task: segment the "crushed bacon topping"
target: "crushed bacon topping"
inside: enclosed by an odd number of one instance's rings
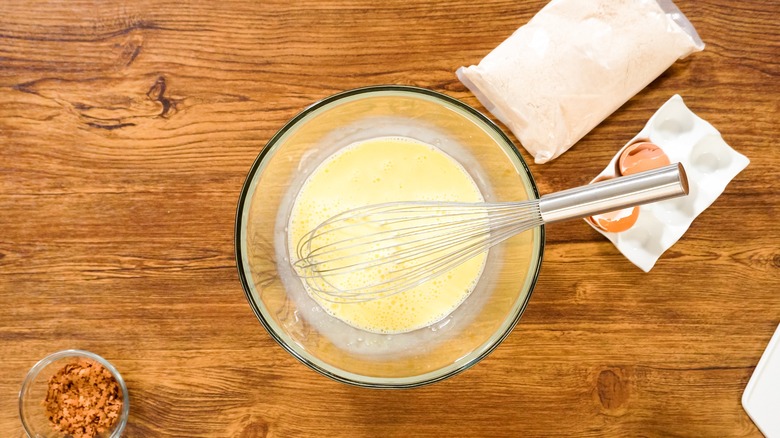
[[[104,432],[109,432],[118,421],[123,403],[121,391],[118,383],[109,370],[96,361],[88,359],[81,359],[66,365],[58,371],[49,379],[47,395],[43,405],[54,430],[75,438],[93,438]]]

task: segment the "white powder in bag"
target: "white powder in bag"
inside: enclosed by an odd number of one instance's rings
[[[688,21],[670,0],[553,0],[528,22],[486,56],[478,65],[457,69],[458,77],[498,119],[508,126],[537,163],[544,163],[561,155],[608,116],[657,77],[677,60],[702,49],[704,45]]]

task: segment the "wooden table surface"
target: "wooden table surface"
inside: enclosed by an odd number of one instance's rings
[[[126,437],[471,436],[761,436],[740,405],[741,394],[780,318],[778,212],[780,38],[777,25],[780,3],[730,0],[678,1],[707,44],[706,50],[676,64],[555,162],[530,166],[542,193],[587,183],[670,95],[681,93],[689,107],[720,130],[727,142],[752,160],[648,275],[633,266],[604,238],[579,221],[549,226],[541,278],[520,324],[494,353],[471,370],[433,386],[403,391],[366,390],[334,382],[301,365],[273,341],[253,315],[237,278],[233,244],[234,214],[241,185],[252,162],[274,132],[305,106],[336,92],[372,84],[404,84],[432,88],[485,110],[453,74],[457,66],[474,64],[543,6],[544,1],[251,1],[93,0],[45,1],[2,0],[0,8],[0,437],[22,436],[16,397],[26,371],[44,355],[66,348],[88,349],[112,361],[126,378],[132,400]]]

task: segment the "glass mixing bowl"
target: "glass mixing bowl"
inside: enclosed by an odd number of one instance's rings
[[[516,201],[538,198],[536,186],[523,159],[509,139],[484,115],[456,99],[425,89],[401,86],[377,86],[343,92],[314,104],[295,117],[273,136],[254,162],[242,189],[237,210],[235,242],[238,271],[247,298],[258,319],[280,345],[303,363],[326,376],[342,382],[368,387],[393,388],[413,387],[438,381],[469,368],[490,353],[508,334],[518,321],[529,299],[539,273],[544,243],[544,228],[540,227],[508,240],[490,250],[484,272],[471,295],[445,319],[428,327],[402,334],[377,334],[356,329],[329,315],[308,295],[292,269],[287,242],[287,225],[295,196],[316,166],[336,151],[355,142],[377,137],[396,136],[412,138],[438,147],[461,163],[480,188],[487,202]]]

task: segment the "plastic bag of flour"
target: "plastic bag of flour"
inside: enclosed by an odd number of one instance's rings
[[[552,0],[528,22],[481,60],[480,65],[458,68],[457,75],[491,113],[509,127],[537,163],[544,163],[562,154],[608,116],[657,77],[677,60],[703,49],[704,45],[692,25],[670,0]]]

